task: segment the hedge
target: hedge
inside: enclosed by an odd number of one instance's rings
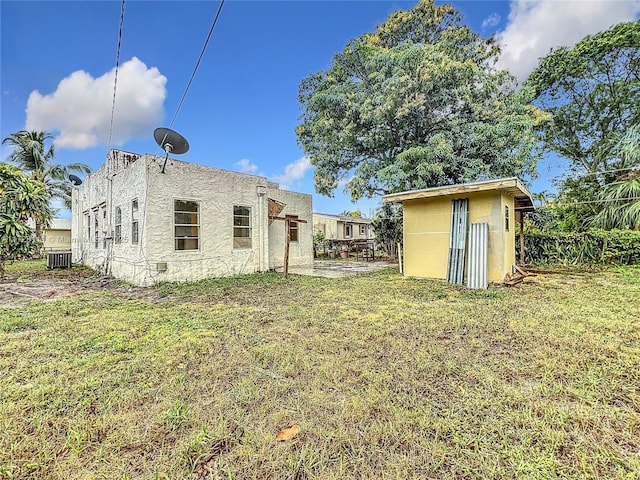
[[[528,264],[590,265],[628,265],[640,263],[640,231],[626,230],[613,230],[607,231],[594,229],[584,232],[575,233],[547,232],[525,232],[525,259]]]

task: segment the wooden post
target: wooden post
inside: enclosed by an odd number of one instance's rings
[[[520,254],[520,265],[524,265],[525,261],[524,248],[525,244],[524,237],[524,229],[523,212],[521,211],[519,212],[520,220]]]
[[[284,265],[284,278],[287,278],[288,274],[289,255],[290,241],[290,226],[291,218],[288,216],[286,216],[285,221],[285,242]]]

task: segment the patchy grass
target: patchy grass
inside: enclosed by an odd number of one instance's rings
[[[143,299],[126,296],[123,289],[87,292],[53,301],[31,301],[23,308],[0,308],[0,478],[217,479],[383,479],[549,479],[639,479],[640,463],[640,268],[625,268],[601,272],[542,272],[518,288],[469,291],[434,281],[401,278],[394,270],[338,279],[264,274],[183,284],[162,284]],[[276,434],[294,422],[302,428],[295,439],[277,443]]]

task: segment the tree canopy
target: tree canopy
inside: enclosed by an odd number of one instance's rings
[[[49,197],[46,191],[45,185],[41,182],[30,178],[14,166],[0,163],[0,278],[4,275],[4,261],[30,256],[38,250],[41,244],[33,229],[28,225],[29,221],[46,225],[51,218],[51,212],[49,208]]]
[[[567,188],[584,186],[585,181],[593,184],[589,189],[592,199],[600,188],[614,180],[620,173],[619,169],[633,167],[615,153],[614,145],[620,134],[625,132],[632,126],[640,123],[640,22],[619,24],[606,31],[585,38],[572,48],[557,48],[544,58],[524,84],[534,89],[536,104],[552,114],[552,120],[545,125],[543,138],[547,149],[558,153],[569,160],[570,180]],[[575,178],[586,174],[590,175],[590,179]],[[592,175],[602,171],[600,176]]]
[[[47,193],[50,198],[56,198],[62,200],[66,206],[70,208],[70,185],[68,181],[68,176],[71,171],[89,173],[90,169],[87,165],[80,163],[75,163],[67,165],[52,164],[55,155],[53,145],[46,146],[46,142],[54,138],[51,133],[40,131],[26,131],[22,130],[11,134],[2,140],[2,144],[10,145],[14,148],[7,159],[22,169],[30,173],[32,178],[45,184]]]
[[[351,40],[342,51],[335,55],[329,69],[310,75],[300,83],[299,98],[303,111],[300,124],[296,130],[299,143],[315,167],[315,188],[321,194],[332,195],[339,184],[344,184],[352,199],[405,190],[430,187],[501,176],[529,176],[535,172],[536,127],[546,118],[541,111],[530,105],[531,89],[515,90],[515,80],[506,71],[497,71],[493,66],[500,50],[492,39],[484,39],[462,24],[460,15],[449,5],[436,6],[432,0],[423,0],[412,10],[395,12],[373,32]]]

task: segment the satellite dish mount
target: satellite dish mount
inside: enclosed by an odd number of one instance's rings
[[[73,174],[70,174],[68,177],[69,182],[71,183],[73,187],[78,187],[82,184],[82,180],[77,176]]]
[[[163,150],[166,153],[162,168],[160,173],[165,173],[165,169],[169,154],[181,154],[186,153],[189,149],[189,143],[182,135],[168,128],[160,127],[155,129],[154,134],[154,138],[156,142]]]

